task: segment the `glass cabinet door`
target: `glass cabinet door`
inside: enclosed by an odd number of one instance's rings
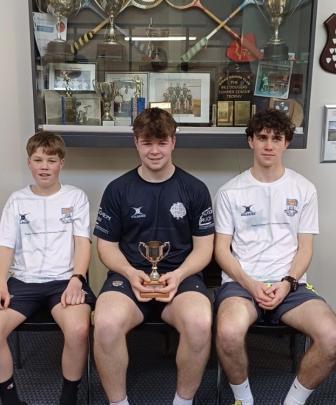
[[[312,55],[316,10],[314,0],[67,0],[30,0],[33,78],[35,96],[35,115],[36,127],[55,130],[62,135],[69,146],[130,146],[132,141],[132,123],[137,114],[145,108],[155,106],[166,109],[172,113],[179,126],[178,146],[205,148],[230,147],[247,147],[245,136],[246,123],[255,112],[269,108],[282,110],[290,116],[297,130],[291,147],[302,148],[306,146]]]

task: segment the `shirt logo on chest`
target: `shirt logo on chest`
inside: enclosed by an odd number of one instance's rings
[[[186,214],[186,209],[182,202],[176,202],[171,206],[170,211],[171,215],[176,219],[182,219]]]
[[[256,215],[256,212],[251,209],[251,207],[255,204],[252,204],[247,206],[243,205],[242,207],[243,211],[241,214],[241,216],[251,216]]]
[[[287,207],[284,211],[287,215],[292,217],[296,214],[298,213],[298,209],[297,211],[298,205],[298,200],[296,199],[286,199],[286,203]]]
[[[142,207],[131,207],[134,211],[134,212],[131,216],[131,218],[135,219],[140,218],[146,218],[146,214],[142,213],[141,210],[144,207],[140,206]]]
[[[29,214],[27,213],[25,214],[19,214],[20,217],[19,222],[21,224],[29,224],[29,220],[25,217]]]
[[[62,217],[61,215],[60,221],[65,224],[72,223],[73,221],[73,207],[65,207],[67,208],[62,208],[61,211]]]

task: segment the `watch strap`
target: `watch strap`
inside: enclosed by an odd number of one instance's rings
[[[79,279],[82,283],[83,284],[87,283],[86,282],[86,278],[81,274],[72,274],[71,278],[75,278],[74,277]]]

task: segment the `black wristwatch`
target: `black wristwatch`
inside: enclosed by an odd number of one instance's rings
[[[81,281],[83,285],[86,283],[86,278],[81,274],[74,274],[70,277],[72,278],[76,277],[77,278]]]
[[[298,280],[295,278],[291,276],[286,276],[282,278],[281,281],[286,281],[290,283],[290,292],[295,292],[297,290],[298,286]]]

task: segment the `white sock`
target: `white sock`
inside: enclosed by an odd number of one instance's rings
[[[230,384],[230,386],[233,392],[235,399],[235,400],[239,400],[241,401],[243,405],[253,405],[254,402],[253,399],[252,393],[250,387],[248,377],[242,384],[236,385]]]
[[[116,402],[110,402],[110,405],[129,405],[128,399],[126,395],[126,398],[124,400]]]
[[[173,401],[173,405],[192,405],[193,399],[184,399],[179,396],[178,393],[176,393]]]
[[[311,390],[306,388],[299,382],[297,377],[296,377],[285,399],[284,404],[285,405],[303,405],[314,390]]]

